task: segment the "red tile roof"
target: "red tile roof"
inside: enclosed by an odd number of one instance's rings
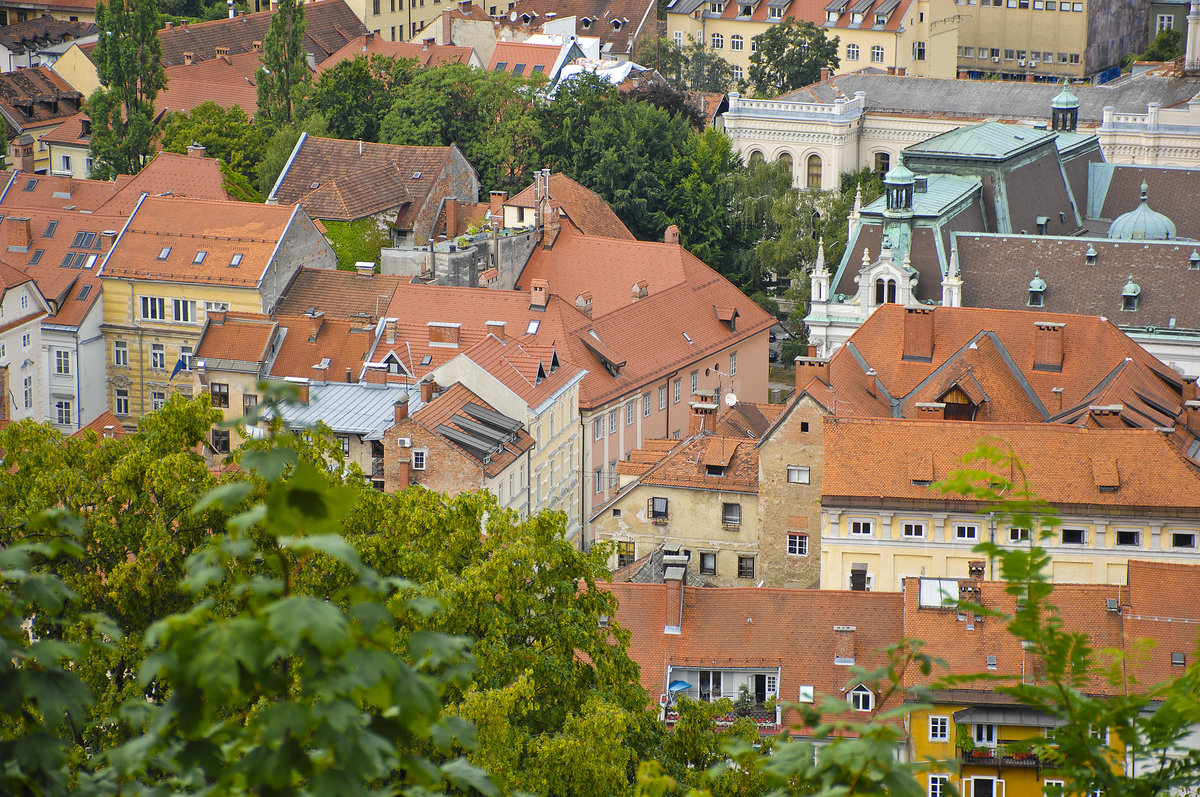
[[[388,313],[389,304],[403,278],[397,276],[376,274],[365,276],[352,271],[306,269],[298,273],[276,310],[282,315],[302,316],[311,308],[325,313],[329,319],[355,320],[363,322],[368,319],[373,323]]]
[[[132,213],[143,193],[152,196],[167,195],[194,199],[225,200],[231,199],[226,190],[219,162],[216,158],[196,157],[170,152],[158,152],[137,174],[116,183],[117,189],[110,198],[95,209],[97,213],[128,215]]]
[[[115,194],[118,184],[106,181],[77,179],[65,176],[50,176],[27,173],[16,170],[3,173],[3,180],[6,186],[0,201],[0,210],[7,211],[14,208],[24,210],[35,209],[59,211],[67,210],[96,211]]]
[[[109,409],[105,409],[92,421],[70,435],[73,437],[82,439],[89,430],[96,433],[98,440],[109,439],[121,439],[126,437],[127,433],[120,419]]]
[[[190,52],[198,61],[216,58],[216,46],[228,47],[230,54],[252,52],[256,49],[254,43],[265,41],[273,11],[264,11],[236,17],[195,24],[179,23],[159,30],[158,35],[162,50],[162,63],[167,67],[185,64],[184,54]],[[367,29],[344,0],[317,0],[304,4],[306,26],[304,44],[305,52],[314,55],[316,63],[320,64],[350,40],[365,33]]]
[[[753,441],[709,435],[702,435],[694,438],[681,448],[665,456],[659,464],[646,471],[641,477],[641,483],[646,485],[704,490],[711,492],[730,492],[757,494],[759,461],[758,452]],[[710,475],[709,465],[726,468],[722,475]]]
[[[844,699],[846,687],[853,677],[849,666],[834,664],[834,651],[838,644],[838,627],[849,629],[855,665],[869,670],[887,662],[883,650],[901,639],[902,597],[899,593],[747,588],[684,588],[683,617],[680,634],[664,634],[667,589],[664,584],[612,583],[599,585],[616,596],[620,606],[613,620],[631,634],[629,654],[639,664],[642,684],[654,700],[667,689],[667,666],[681,667],[778,669],[780,703],[795,703],[801,685],[813,686],[819,705],[822,695]],[[784,711],[784,724],[793,724],[797,719],[792,712]]]
[[[0,27],[0,44],[14,54],[39,51],[53,45],[96,34],[98,29],[94,22],[71,21],[58,19],[48,14],[43,14],[38,17]]]
[[[54,313],[45,322],[63,326],[78,326],[100,298],[101,286],[98,271],[105,255],[112,247],[117,232],[125,222],[124,217],[61,211],[48,211],[36,209],[21,211],[10,209],[10,218],[19,214],[30,219],[31,244],[27,253],[7,252],[5,257],[18,265],[37,282],[39,289],[51,304]]]
[[[366,354],[373,340],[374,327],[366,328],[344,320],[296,316],[278,316],[279,325],[287,330],[269,373],[275,377],[300,377],[333,382],[357,381],[361,378]],[[327,364],[324,369],[316,368],[323,363]],[[345,377],[348,372],[352,375],[350,381]]]
[[[62,77],[45,67],[34,67],[0,74],[0,108],[9,131],[10,139],[28,130],[52,127],[79,112],[83,95],[68,84]]]
[[[57,127],[41,136],[39,142],[65,144],[87,147],[90,143],[90,134],[83,134],[83,122],[90,119],[86,113],[81,111],[62,121]]]
[[[292,159],[272,192],[271,200],[284,204],[300,204],[314,218],[347,221],[394,209],[398,209],[397,226],[411,223],[409,216],[428,201],[437,179],[452,162],[452,147],[420,147],[331,139],[305,135],[298,143]]]
[[[965,506],[973,502],[954,496],[948,496],[915,482],[910,467],[913,455],[932,456],[932,480],[939,480],[964,467],[963,459],[982,440],[992,440],[1015,455],[1023,463],[1031,491],[1054,506],[1123,508],[1149,514],[1200,517],[1200,467],[1186,459],[1168,436],[1158,431],[1126,428],[1100,429],[1054,424],[1006,424],[939,420],[863,419],[824,417],[825,467],[822,488],[824,502],[959,501]],[[1116,485],[1104,485],[1096,474],[1115,476]],[[1007,472],[1002,475],[1020,482],[1022,475]]]
[[[251,119],[257,111],[256,73],[261,63],[261,53],[252,51],[220,56],[207,60],[167,67],[165,71],[168,81],[166,88],[158,94],[155,103],[156,112],[188,112],[206,101],[211,101],[227,109],[239,105]]]
[[[552,173],[550,177],[550,206],[558,209],[577,230],[585,235],[628,240],[635,240],[634,236],[620,220],[601,196],[561,173]],[[508,200],[504,205],[516,207],[534,208],[536,204],[536,186],[530,185]]]
[[[175,281],[242,287],[257,286],[271,262],[277,246],[298,208],[293,207],[154,196],[145,199],[129,221],[104,264],[103,276],[129,279]],[[239,265],[231,266],[237,254],[241,256]],[[160,253],[168,248],[167,256],[160,260]],[[194,262],[204,252],[202,263]]]
[[[549,77],[562,50],[561,46],[546,44],[532,44],[520,42],[503,41],[497,42],[490,62],[487,68],[490,71],[502,71],[526,77],[541,73]],[[519,65],[521,70],[517,71]]]
[[[554,18],[575,17],[575,36],[600,37],[602,57],[632,56],[635,38],[648,34],[653,35],[656,20],[654,3],[647,0],[518,0],[509,13],[516,15],[517,22],[502,21],[500,26],[524,33]],[[519,21],[522,14],[530,14],[533,18],[528,26]],[[583,24],[585,18],[592,22],[588,25]],[[620,21],[619,26],[614,26],[613,21]]]
[[[269,356],[270,346],[278,331],[278,323],[262,314],[226,312],[222,314],[209,311],[205,326],[194,355],[196,360],[204,361],[227,360],[264,365]]]
[[[472,47],[436,44],[427,46],[421,42],[391,42],[371,33],[353,39],[323,62],[316,71],[318,75],[342,62],[359,56],[366,57],[375,55],[400,59],[414,59],[423,66],[438,66],[457,63],[469,64],[474,51]]]
[[[539,345],[518,340],[501,340],[490,333],[478,343],[463,352],[463,356],[469,359],[495,378],[532,408],[539,406],[580,373],[579,367],[562,359],[553,346]],[[375,360],[379,362],[380,358],[376,353]]]

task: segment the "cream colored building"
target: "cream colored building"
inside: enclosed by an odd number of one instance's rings
[[[677,45],[686,46],[694,41],[703,43],[731,64],[735,81],[740,84],[749,79],[752,53],[756,50],[755,38],[775,24],[790,18],[811,22],[823,28],[827,38],[839,38],[839,72],[871,67],[922,77],[954,77],[956,68],[957,26],[946,20],[956,14],[952,0],[902,0],[898,3],[887,0],[868,4],[844,2],[829,3],[822,18],[805,18],[797,0],[675,0],[668,6],[667,19],[668,35]]]
[[[83,53],[78,44],[72,44],[54,63],[50,68],[86,98],[91,96],[100,86],[98,75],[95,64]]]
[[[1000,579],[998,567],[972,548],[992,540],[1005,547],[1028,546],[1031,535],[1039,539],[1050,558],[1053,582],[1123,584],[1130,559],[1184,563],[1200,563],[1200,463],[1186,458],[1171,435],[1151,429],[1082,428],[1063,424],[1005,424],[840,418],[825,420],[825,467],[821,520],[821,587],[827,589],[901,590],[904,577]],[[1007,494],[1016,496],[1026,486],[1057,513],[1057,526],[1021,527],[1007,517],[990,514],[986,503],[939,491],[935,484],[963,466],[963,456],[985,437],[1011,452],[1024,464],[1024,470],[991,468],[996,484],[1014,482]]]

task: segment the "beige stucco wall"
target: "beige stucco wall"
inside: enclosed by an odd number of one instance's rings
[[[958,22],[958,46],[974,48],[974,58],[959,57],[959,69],[992,72],[1018,73],[1042,76],[1082,78],[1085,73],[1084,53],[1087,47],[1088,7],[1092,0],[1081,0],[1081,11],[1034,10],[1034,0],[1018,0],[1027,4],[1027,8],[1008,8],[1007,4],[995,6],[980,0],[979,4],[965,3],[959,6],[961,18]],[[1054,52],[1053,63],[1047,63],[1042,56],[1038,58],[1036,67],[1031,66],[1029,51]],[[1018,50],[1026,51],[1025,66],[1021,65],[1016,57]],[[1000,49],[999,63],[994,62],[990,53],[992,49]],[[1059,53],[1068,53],[1068,63],[1059,63]],[[1070,63],[1070,53],[1079,56],[1077,63]],[[978,54],[981,47],[988,51],[981,59]],[[1007,58],[1005,50],[1014,50],[1012,59]],[[1076,4],[1068,2],[1072,9]]]
[[[55,61],[51,69],[65,80],[75,89],[83,94],[85,98],[90,97],[100,86],[95,64],[81,51],[78,45],[74,45]]]

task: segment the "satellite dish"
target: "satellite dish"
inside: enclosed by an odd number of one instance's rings
[[[724,400],[726,405],[730,407],[735,406],[738,401],[736,396],[732,391],[726,394]]]
[[[511,22],[515,22],[517,19],[518,14],[514,11],[510,11],[509,17],[510,21]]]

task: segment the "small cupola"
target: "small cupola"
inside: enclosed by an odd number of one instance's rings
[[[1122,294],[1122,311],[1133,311],[1137,310],[1141,289],[1139,285],[1133,281],[1132,275],[1129,275],[1128,280],[1123,289]]]
[[[1194,249],[1189,258],[1189,263],[1188,268],[1192,270],[1200,269],[1200,252]]]
[[[1095,265],[1098,254],[1094,247],[1090,243],[1085,254],[1086,262],[1087,265]]]
[[[1040,307],[1044,306],[1044,295],[1047,285],[1045,281],[1040,277],[1040,272],[1035,270],[1035,276],[1029,283],[1029,298],[1028,305],[1031,307]]]
[[[1069,80],[1064,79],[1062,91],[1051,101],[1052,131],[1074,132],[1077,126],[1079,99],[1070,91]]]
[[[1108,238],[1116,240],[1170,240],[1176,237],[1176,227],[1170,218],[1151,209],[1148,203],[1148,185],[1144,180],[1141,186],[1141,197],[1138,207],[1117,217],[1109,227]]]
[[[912,208],[915,182],[915,174],[903,164],[903,153],[897,158],[897,165],[888,171],[883,180],[887,198],[887,211],[906,211],[911,212]]]

